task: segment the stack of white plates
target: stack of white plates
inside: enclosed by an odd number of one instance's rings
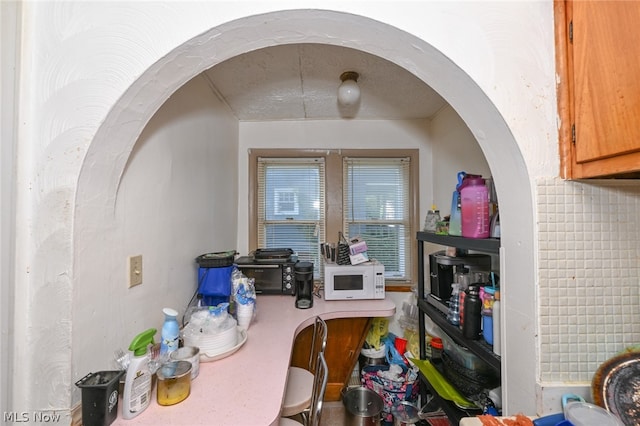
[[[211,357],[221,353],[223,353],[234,347],[237,343],[238,337],[237,322],[234,320],[229,322],[230,327],[212,334],[200,333],[193,333],[186,331],[183,337],[185,346],[194,346],[200,348],[200,352],[205,354]]]

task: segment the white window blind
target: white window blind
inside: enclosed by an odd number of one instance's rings
[[[257,176],[258,180],[258,248],[292,248],[298,255],[299,260],[314,262],[314,276],[320,276],[320,257],[319,250],[320,242],[325,240],[325,163],[323,158],[260,158],[258,160]]]
[[[389,279],[409,279],[411,272],[411,236],[413,231],[411,225],[410,158],[364,158],[344,157],[343,162],[343,229],[350,238],[360,236],[367,242],[369,258],[374,258],[385,265],[385,276]]]

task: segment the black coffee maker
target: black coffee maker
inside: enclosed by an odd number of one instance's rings
[[[313,307],[313,288],[314,284],[313,279],[313,270],[314,266],[312,262],[297,262],[294,267],[294,281],[296,296],[295,307],[301,309],[307,309]]]

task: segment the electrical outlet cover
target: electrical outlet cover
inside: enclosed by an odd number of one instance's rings
[[[129,257],[129,268],[128,270],[129,284],[129,288],[142,284],[142,255],[133,256]]]

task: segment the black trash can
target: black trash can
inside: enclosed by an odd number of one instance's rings
[[[95,373],[90,373],[74,384],[82,389],[82,420],[83,426],[107,426],[114,422],[117,417],[118,407],[119,384],[120,378],[126,371],[121,370],[115,371],[102,371]]]

